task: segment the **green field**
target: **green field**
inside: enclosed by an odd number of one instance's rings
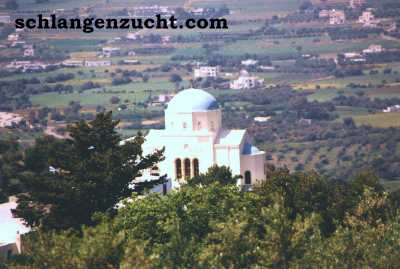
[[[367,48],[372,44],[380,44],[387,48],[400,48],[400,41],[384,40],[377,38],[371,38],[367,40],[358,40],[342,42],[331,41],[328,37],[324,37],[318,42],[314,42],[315,38],[289,38],[281,40],[267,40],[263,39],[249,40],[241,40],[234,43],[225,45],[223,48],[223,53],[229,55],[239,55],[246,51],[256,54],[275,56],[279,56],[287,54],[298,53],[297,48],[302,46],[302,53],[311,54],[317,53],[321,54],[332,53],[339,53],[356,51],[360,51]]]
[[[400,127],[400,113],[396,112],[394,113],[381,113],[373,114],[358,116],[353,116],[354,119],[357,125],[368,125],[373,127],[382,128],[396,127]]]
[[[52,107],[63,107],[68,105],[72,101],[78,101],[82,104],[80,105],[93,106],[99,105],[106,106],[110,105],[110,98],[113,96],[118,96],[122,101],[127,100],[131,103],[140,102],[146,100],[149,96],[149,90],[153,95],[163,92],[169,92],[173,91],[175,87],[174,84],[167,81],[155,80],[145,83],[142,82],[132,83],[120,86],[110,86],[106,88],[107,94],[98,89],[94,90],[88,90],[81,93],[76,92],[69,94],[48,93],[31,96],[31,101],[33,105]]]

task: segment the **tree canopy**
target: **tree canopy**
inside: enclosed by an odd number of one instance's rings
[[[10,268],[42,268],[44,263],[49,268],[230,268],[395,268],[398,264],[400,236],[399,215],[395,207],[397,196],[376,188],[379,184],[371,173],[364,173],[347,183],[324,178],[315,173],[290,173],[286,170],[276,170],[270,174],[269,179],[250,192],[243,191],[233,184],[222,184],[218,181],[205,185],[188,185],[167,195],[151,194],[144,197],[133,195],[118,212],[114,219],[105,215],[97,226],[83,228],[82,234],[69,231],[55,232],[37,232],[29,235],[25,255],[17,258]]]
[[[24,192],[18,195],[19,204],[14,213],[17,217],[23,218],[30,226],[39,227],[45,230],[54,229],[66,229],[71,228],[78,229],[83,225],[91,225],[95,223],[92,217],[95,212],[114,213],[116,204],[123,199],[131,196],[132,192],[141,192],[153,186],[164,182],[164,177],[158,180],[137,183],[132,190],[131,183],[144,169],[151,168],[163,158],[163,151],[158,151],[150,155],[144,155],[141,147],[145,138],[139,134],[134,140],[121,144],[121,136],[114,130],[119,121],[112,121],[112,113],[99,113],[93,121],[88,122],[82,121],[68,127],[70,139],[60,140],[50,137],[44,137],[37,140],[34,147],[26,151],[24,162],[24,172],[19,175],[24,187]]]

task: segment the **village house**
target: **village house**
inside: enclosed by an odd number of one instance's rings
[[[122,62],[123,63],[121,64],[132,65],[140,64],[140,61],[132,59],[124,59]]]
[[[261,67],[260,65],[260,69],[264,70],[265,71],[271,71],[275,70],[275,67],[273,66],[266,66],[262,65]]]
[[[259,117],[254,117],[254,122],[260,123],[264,123],[269,121],[271,118],[271,116],[265,117],[261,116],[257,116]]]
[[[5,66],[8,69],[19,69],[25,67],[23,66],[31,63],[30,61],[13,61],[11,62]]]
[[[171,36],[167,35],[166,36],[162,36],[161,39],[161,41],[164,45],[170,42],[171,40]]]
[[[84,65],[84,61],[82,60],[66,60],[62,62],[62,65],[66,67],[83,67]]]
[[[393,105],[395,106],[387,107],[387,108],[382,110],[383,113],[389,113],[396,112],[400,112],[400,105]]]
[[[45,70],[49,65],[41,62],[35,62],[33,63],[32,63],[24,65],[22,71],[25,72],[32,72]]]
[[[189,10],[190,13],[196,16],[202,16],[205,10],[203,9],[205,8],[193,8]]]
[[[176,95],[172,93],[170,94],[160,94],[158,97],[158,102],[161,103],[166,103],[170,101],[170,100]]]
[[[344,24],[346,20],[345,12],[342,10],[336,10],[334,9],[330,11],[329,16],[329,24],[332,25],[337,25]]]
[[[258,62],[257,60],[249,59],[241,61],[241,65],[248,66],[252,66],[257,64]]]
[[[85,67],[98,67],[111,66],[111,61],[105,60],[106,61],[92,60],[86,60],[84,64]]]
[[[362,26],[364,27],[377,27],[379,20],[375,19],[375,17],[372,10],[371,9],[367,9],[369,10],[364,11],[360,17],[359,16],[358,22],[364,25]]]
[[[368,48],[363,50],[363,54],[367,54],[382,53],[384,51],[384,47],[383,49],[382,45],[371,44]]]
[[[21,122],[24,119],[19,115],[14,113],[4,112],[0,112],[0,128],[11,127]]]
[[[258,77],[254,76],[250,76],[248,72],[245,70],[241,70],[239,76],[239,78],[230,83],[230,88],[233,89],[238,90],[247,89],[251,89],[259,87],[263,84],[263,79],[259,79]]]
[[[12,33],[8,35],[7,40],[11,42],[13,42],[18,41],[20,36],[19,35],[18,33]]]
[[[136,40],[140,37],[135,33],[127,33],[126,38],[127,39],[132,40]]]
[[[194,69],[194,78],[214,78],[218,77],[220,70],[221,69],[217,66],[201,66]]]
[[[33,71],[41,71],[47,68],[50,65],[40,62],[22,61],[12,61],[12,62],[6,65],[5,68],[8,69],[20,69],[24,72]]]
[[[120,48],[114,47],[103,47],[102,50],[102,55],[103,57],[107,57],[107,58],[115,56],[119,56],[121,52]]]
[[[392,33],[397,31],[397,24],[395,20],[386,20],[382,21],[382,19],[379,24],[379,26],[383,28],[385,32]]]

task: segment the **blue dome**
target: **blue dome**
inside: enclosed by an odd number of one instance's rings
[[[195,112],[201,112],[218,109],[219,108],[218,104],[216,100],[212,95],[205,91],[200,89],[188,89],[180,92],[175,96],[172,99],[168,104],[168,111],[188,113]]]
[[[245,143],[243,147],[243,149],[242,154],[247,155],[251,155],[255,154],[260,153],[260,150],[256,147],[248,143]]]

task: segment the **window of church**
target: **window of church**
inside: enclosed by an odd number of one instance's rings
[[[187,127],[187,123],[185,121],[182,126],[183,126],[183,129],[186,129]]]
[[[251,185],[251,172],[249,171],[245,171],[244,180],[245,178],[245,185]]]
[[[180,159],[176,159],[175,162],[175,167],[176,177],[177,179],[181,179],[182,177],[182,164]]]
[[[214,123],[212,120],[210,123],[210,127],[211,131],[214,131],[215,129]]]
[[[194,176],[198,176],[199,174],[199,163],[198,159],[194,159],[193,162],[193,170]]]
[[[200,120],[197,125],[197,129],[200,130],[201,130],[202,126]]]
[[[191,163],[189,159],[185,159],[184,162],[184,173],[185,179],[189,179],[191,176]]]

